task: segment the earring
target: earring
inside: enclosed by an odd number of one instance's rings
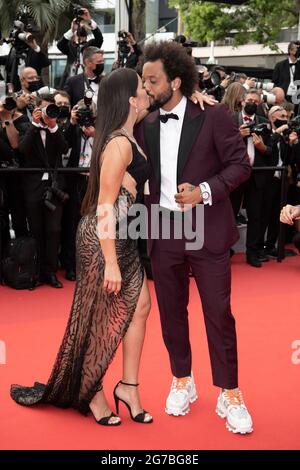
[[[138,107],[136,105],[135,109],[137,115],[138,113]]]
[[[173,91],[176,91],[176,88],[174,86]]]

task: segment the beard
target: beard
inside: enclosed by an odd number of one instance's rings
[[[146,110],[150,113],[157,110],[162,107],[170,101],[173,96],[173,91],[171,86],[169,83],[169,88],[164,92],[158,95],[156,99],[154,99],[154,100]],[[153,95],[149,94],[148,96],[154,98]]]

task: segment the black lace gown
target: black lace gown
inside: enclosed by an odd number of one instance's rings
[[[89,409],[89,403],[97,391],[101,390],[103,378],[114,355],[131,322],[142,287],[144,274],[137,247],[137,241],[129,238],[125,239],[118,238],[118,224],[117,228],[116,251],[122,278],[122,285],[120,293],[116,296],[103,291],[104,270],[105,264],[97,232],[97,214],[83,217],[78,227],[76,242],[76,260],[77,278],[72,307],[64,336],[50,377],[46,385],[36,382],[33,387],[26,387],[18,385],[11,385],[11,396],[18,404],[28,406],[39,403],[50,404],[63,408],[72,407],[87,415]],[[121,198],[124,211],[124,201],[128,209],[142,197],[144,185],[149,176],[149,164],[134,143],[130,141],[132,145],[133,158],[127,170],[137,183],[137,194],[135,198],[125,187],[121,186],[118,198],[115,205],[117,212],[117,222],[122,218],[122,214],[118,213],[117,206]]]

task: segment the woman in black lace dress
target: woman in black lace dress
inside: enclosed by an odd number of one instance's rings
[[[133,138],[133,127],[140,113],[149,106],[148,97],[139,76],[132,69],[119,69],[106,76],[101,82],[98,99],[98,115],[88,188],[83,204],[83,217],[77,230],[77,279],[72,308],[63,340],[47,385],[35,383],[33,387],[11,386],[11,396],[20,405],[32,405],[38,403],[47,403],[61,407],[73,407],[86,415],[90,410],[99,424],[114,426],[121,423],[120,418],[111,411],[104,395],[103,386],[104,375],[122,339],[123,341],[123,378],[115,387],[114,394],[117,410],[120,400],[126,405],[133,420],[143,423],[152,423],[152,416],[141,408],[137,387],[139,366],[145,332],[146,321],[150,308],[150,299],[147,283],[138,253],[136,240],[118,236],[118,227],[126,212],[141,197],[145,183],[149,175],[149,166],[145,157]]]

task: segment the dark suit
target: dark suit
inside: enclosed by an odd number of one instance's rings
[[[284,91],[286,95],[287,93],[290,82],[290,70],[289,59],[286,59],[282,61],[276,64],[276,65],[273,72],[273,81],[276,87],[281,87]],[[298,61],[297,60],[295,68],[294,81],[299,80],[300,80],[300,62]]]
[[[61,246],[61,255],[64,266],[68,269],[75,271],[76,265],[76,235],[78,224],[81,218],[81,206],[87,188],[88,178],[86,175],[75,173],[73,174],[69,174],[66,183],[66,190],[69,195],[69,199],[66,204],[63,211]],[[82,131],[78,125],[74,126],[70,125],[65,134],[65,138],[69,141],[69,147],[72,148],[69,160],[67,166],[71,168],[77,168],[79,165],[81,146]]]
[[[78,102],[84,98],[84,95],[86,86],[86,80],[84,75],[83,73],[72,77],[68,78],[65,84],[64,89],[70,96],[71,104],[72,107],[76,105]],[[99,83],[100,83],[101,77],[100,75],[99,79]]]
[[[177,173],[177,184],[188,182],[195,185],[206,182],[210,185],[213,205],[204,207],[204,247],[199,250],[186,250],[186,238],[165,240],[161,237],[157,240],[148,240],[156,291],[160,310],[163,337],[170,356],[172,372],[177,377],[189,376],[191,372],[191,352],[189,340],[188,313],[187,309],[189,293],[189,265],[193,271],[202,302],[207,332],[214,384],[224,388],[233,388],[237,386],[237,360],[235,322],[231,313],[230,300],[230,268],[229,249],[238,237],[229,197],[230,192],[248,178],[251,170],[245,146],[225,106],[221,105],[206,108],[204,112],[188,100],[181,135],[178,154]],[[157,111],[149,115],[138,127],[136,135],[149,158],[153,170],[149,181],[150,193],[146,202],[149,206],[159,204],[161,179],[160,151],[160,124]],[[171,224],[171,232],[177,223],[175,214]],[[159,222],[150,218],[150,223],[155,225]],[[195,224],[195,208],[191,213]]]
[[[42,175],[40,174],[27,174],[24,178],[24,191],[26,208],[30,231],[37,241],[39,255],[40,273],[44,274],[56,272],[57,268],[61,224],[62,204],[59,200],[54,199],[54,203],[56,208],[53,212],[46,207],[44,203],[44,195],[47,187],[51,185],[51,177],[47,180],[42,180]],[[19,148],[24,157],[24,167],[29,168],[34,168],[38,167],[45,168],[45,173],[47,173],[47,169],[61,166],[62,154],[67,152],[68,148],[68,144],[60,130],[54,133],[46,132],[46,147],[44,147],[40,131],[37,127],[31,125],[29,129],[24,135],[20,136],[20,143]],[[64,181],[63,177],[58,177],[58,180],[60,189],[64,189]]]
[[[92,30],[92,34],[94,35],[94,39],[92,39],[81,45],[77,45],[74,41],[66,39],[64,36],[57,42],[57,47],[61,52],[67,56],[67,63],[60,84],[60,89],[63,88],[66,81],[70,74],[70,70],[72,65],[76,62],[78,53],[78,49],[80,46],[80,52],[82,52],[88,47],[93,46],[101,49],[103,42],[103,35],[98,27],[94,30]]]
[[[7,74],[7,82],[13,83],[14,87],[14,91],[19,91],[21,88],[21,86],[18,75],[18,68],[15,63],[16,59],[16,52],[15,48],[12,48],[8,56],[2,56],[0,59],[0,65],[5,65]],[[42,69],[50,65],[50,61],[46,55],[43,51],[37,52],[32,49],[33,48],[29,48],[26,54],[25,63],[25,67],[31,67],[35,69],[39,75],[41,75]]]

